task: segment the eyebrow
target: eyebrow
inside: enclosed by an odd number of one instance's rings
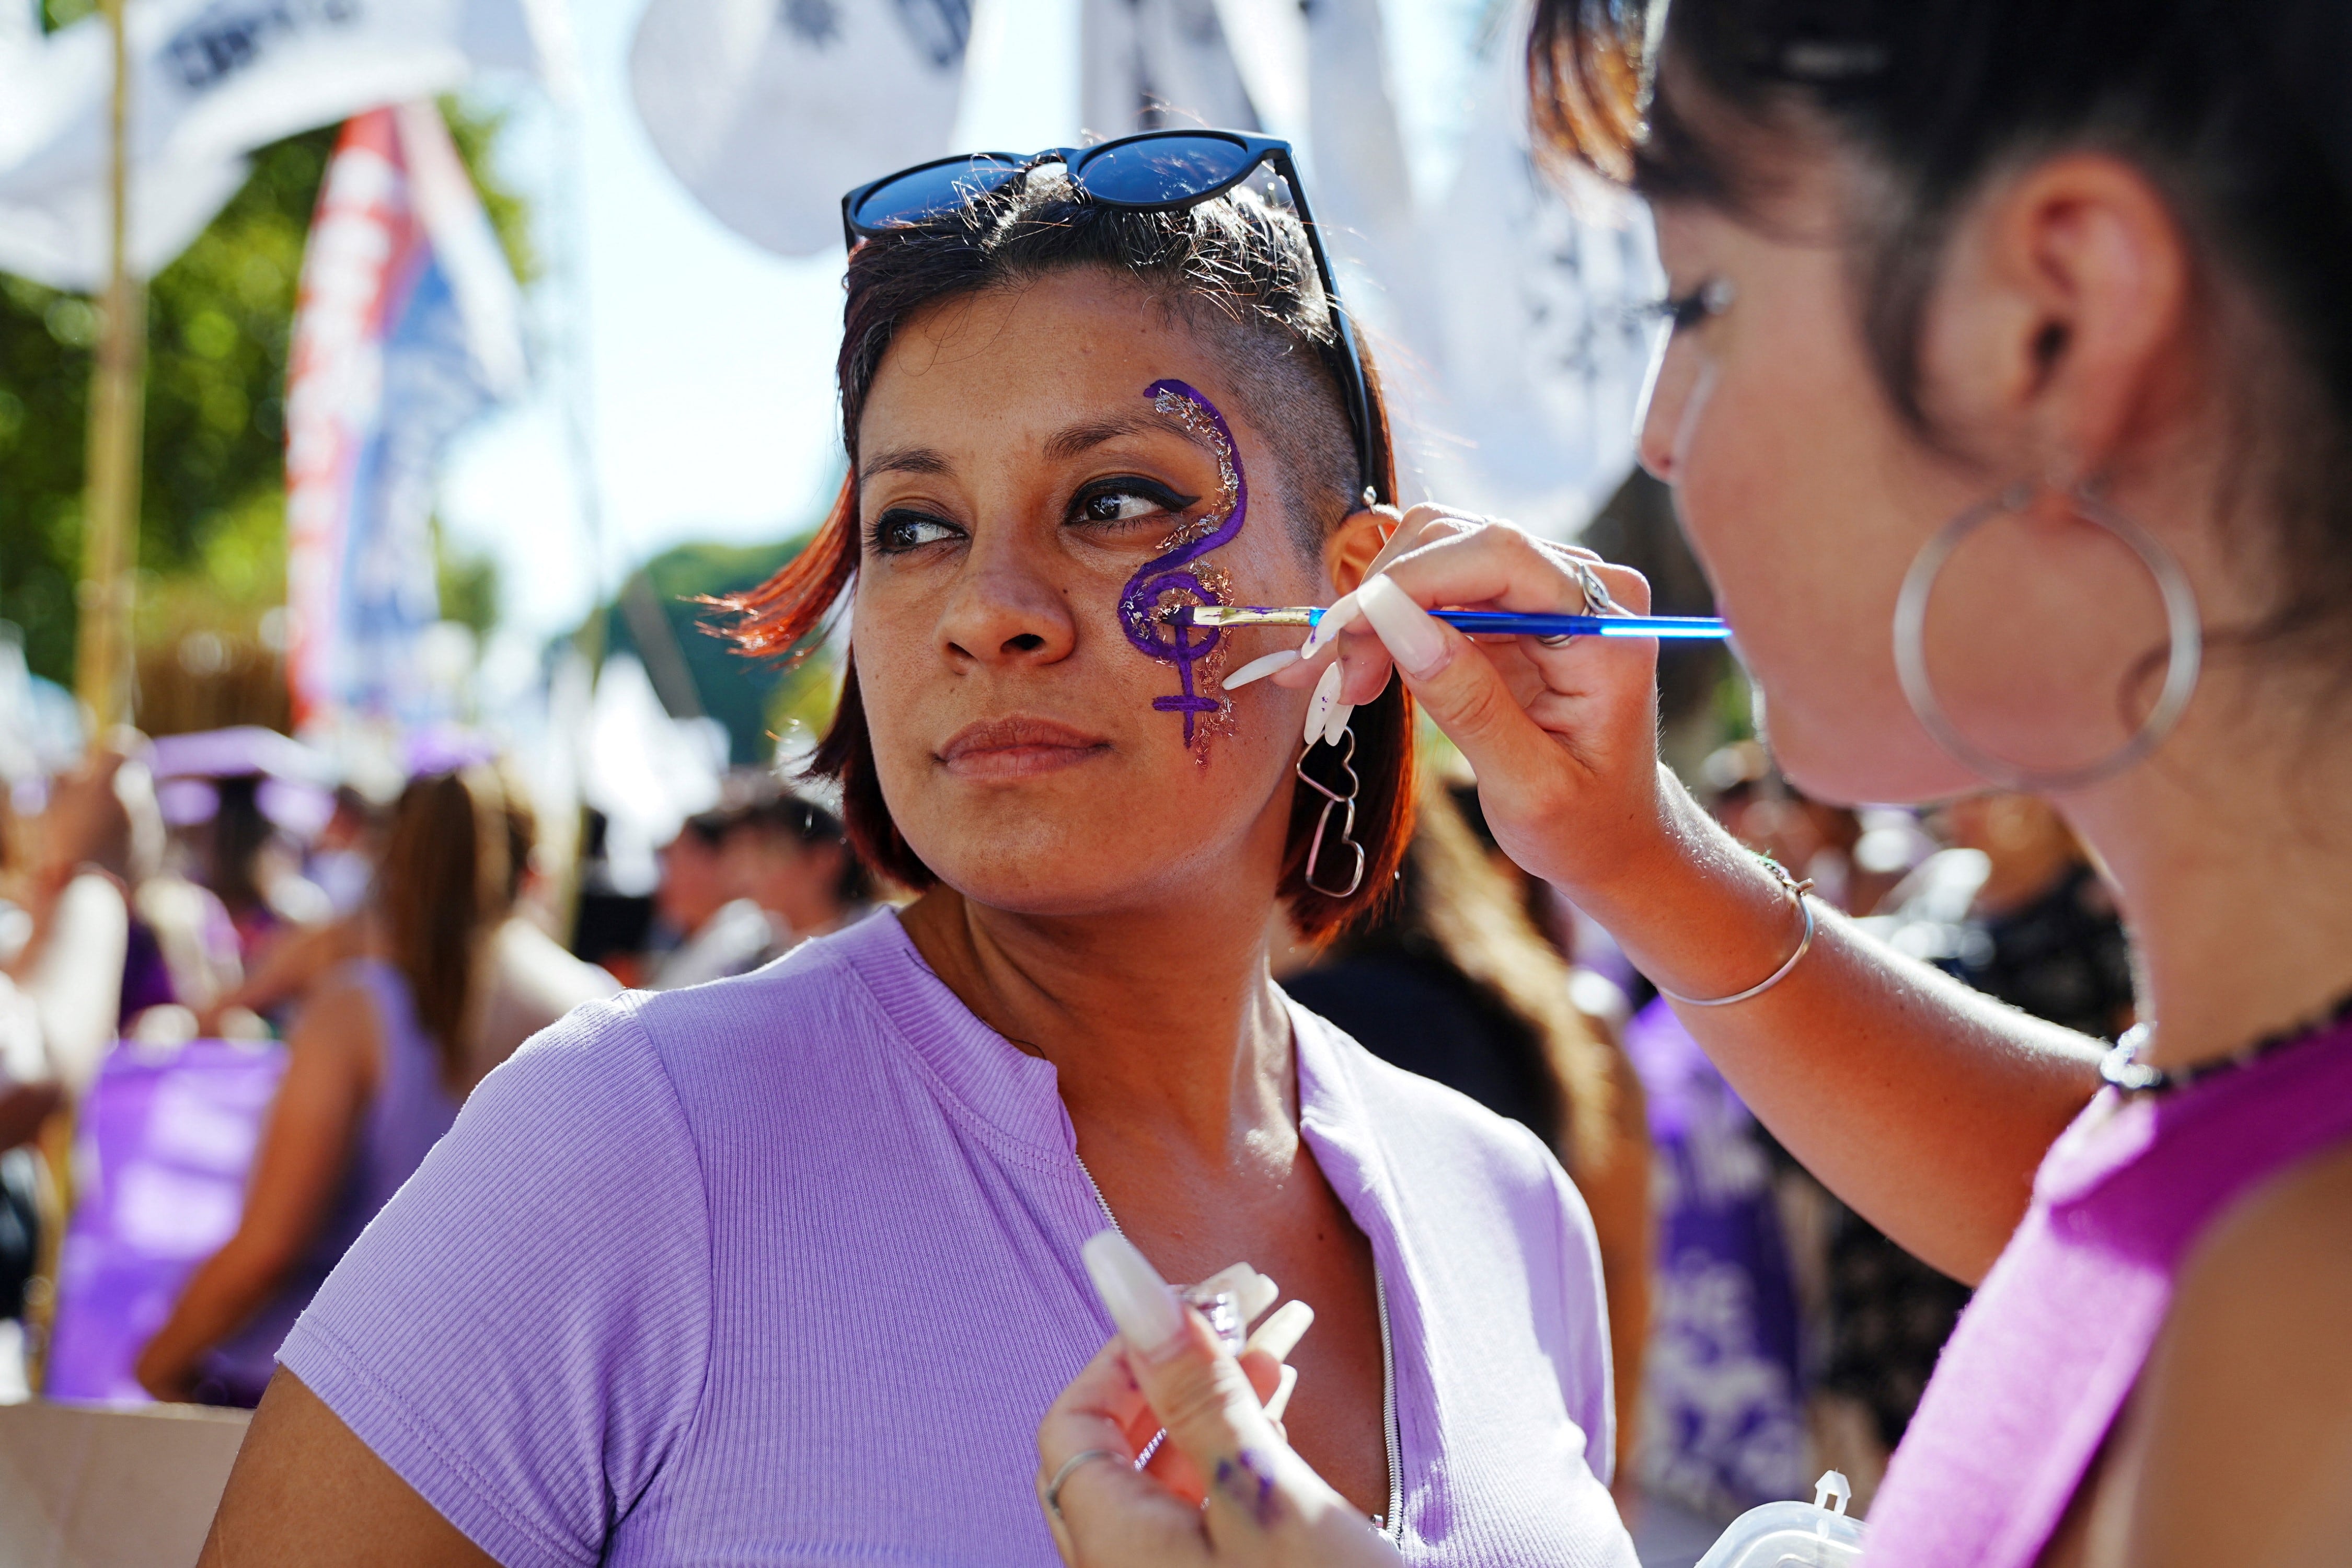
[[[1108,441],[1143,432],[1176,434],[1195,446],[1202,445],[1198,437],[1176,420],[1158,416],[1120,416],[1071,425],[1055,433],[1044,443],[1043,454],[1051,460],[1067,460]]]
[[[865,459],[858,465],[860,481],[886,473],[902,473],[920,475],[938,475],[950,472],[951,466],[944,456],[935,449],[915,447],[889,450]]]
[[[1065,461],[1108,442],[1130,435],[1147,432],[1171,433],[1207,450],[1199,437],[1179,422],[1165,417],[1121,416],[1068,425],[1047,438],[1043,445],[1043,453],[1049,460]],[[913,447],[888,450],[860,461],[859,482],[885,474],[898,473],[930,476],[950,473],[953,466],[944,455],[931,447]]]

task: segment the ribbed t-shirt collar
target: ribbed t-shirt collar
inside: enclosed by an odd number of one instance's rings
[[[1072,1145],[1053,1064],[1020,1050],[975,1016],[926,964],[894,910],[884,910],[832,939],[837,956],[856,972],[894,1027],[947,1095],[1002,1135],[1047,1156],[1066,1157]]]
[[[825,942],[856,973],[890,1023],[948,1095],[1002,1135],[1045,1154],[1066,1159],[1074,1152],[1074,1132],[1059,1097],[1057,1071],[1050,1062],[1020,1050],[974,1015],[926,963],[894,910],[884,910]],[[1384,1208],[1378,1147],[1336,1043],[1315,1016],[1290,1002],[1302,1128],[1342,1204],[1360,1217],[1367,1208]]]

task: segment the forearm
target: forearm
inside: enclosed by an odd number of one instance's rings
[[[1994,1003],[1865,937],[1814,900],[1819,929],[1811,949],[1783,983],[1750,1001],[1718,1008],[1677,1006],[1677,1014],[1754,1112],[1818,1179],[1906,1247],[1964,1280],[1980,1278],[2021,1216],[2042,1154],[2096,1088],[2097,1044]],[[1653,980],[1686,995],[1734,994],[1769,974],[1790,955],[1800,924],[1786,891],[1668,778],[1661,777],[1665,831],[1649,852],[1601,884],[1568,889]]]
[[[240,1329],[270,1298],[283,1281],[288,1266],[277,1250],[257,1247],[236,1237],[195,1271],[164,1324],[142,1352],[137,1370],[142,1382],[152,1391],[168,1390],[187,1381],[205,1353]]]
[[[273,944],[260,960],[254,973],[220,1002],[220,1008],[241,1007],[265,1014],[302,994],[320,976],[340,963],[359,953],[364,946],[360,916],[350,916],[310,931],[292,932]]]

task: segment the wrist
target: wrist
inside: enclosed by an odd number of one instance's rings
[[[1688,884],[1694,877],[1703,876],[1708,840],[1720,831],[1671,771],[1662,763],[1655,766],[1650,790],[1627,802],[1622,828],[1607,838],[1605,857],[1576,876],[1553,879],[1563,895],[1614,932],[1620,918],[1636,925],[1658,909],[1661,892]]]
[[[1637,970],[1668,991],[1703,997],[1728,994],[1748,986],[1785,959],[1791,934],[1790,895],[1784,879],[1739,843],[1663,768],[1661,826],[1654,837],[1640,841],[1606,882],[1568,896],[1609,931]]]

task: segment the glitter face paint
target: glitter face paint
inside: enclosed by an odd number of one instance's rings
[[[1234,541],[1246,523],[1248,486],[1235,441],[1221,413],[1201,392],[1181,381],[1163,378],[1145,390],[1158,410],[1211,445],[1218,458],[1222,489],[1217,503],[1161,542],[1160,554],[1139,568],[1122,590],[1118,609],[1123,630],[1132,645],[1148,657],[1175,666],[1181,691],[1153,699],[1154,710],[1182,714],[1185,744],[1203,748],[1209,736],[1230,727],[1230,700],[1203,694],[1200,687],[1214,681],[1223,662],[1223,629],[1193,626],[1188,617],[1166,618],[1171,613],[1197,605],[1224,605],[1232,588],[1223,572],[1192,565],[1202,557]]]

